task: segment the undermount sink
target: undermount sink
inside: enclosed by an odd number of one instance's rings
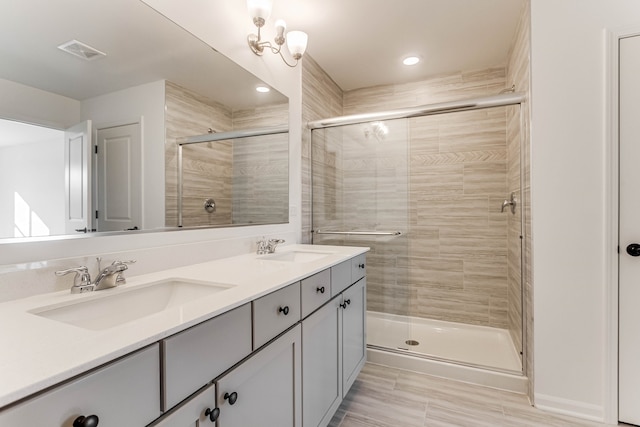
[[[30,313],[53,320],[92,330],[103,330],[142,318],[166,310],[178,307],[198,299],[229,289],[231,285],[186,280],[182,279],[169,279],[144,285],[140,285],[130,290],[113,290],[114,294],[109,295],[109,290],[96,292],[95,298],[74,302],[64,305],[55,305],[38,308],[30,311]]]
[[[332,254],[325,252],[301,251],[291,251],[287,252],[277,253],[267,255],[261,258],[265,260],[276,261],[281,261],[299,263],[303,263],[315,261],[326,257]]]

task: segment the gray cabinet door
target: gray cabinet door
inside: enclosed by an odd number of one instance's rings
[[[361,369],[366,360],[366,276],[348,289],[343,294],[342,324],[343,340],[343,397],[346,395]]]
[[[195,396],[189,399],[168,413],[148,427],[204,427],[208,426],[215,427],[215,417],[213,422],[208,412],[215,410],[215,385],[211,384]]]
[[[303,402],[303,427],[310,427],[327,426],[342,400],[342,364],[340,320],[340,297],[336,297],[302,322],[302,343],[303,349],[302,360],[303,390],[302,394]]]
[[[216,395],[220,414],[217,427],[248,427],[252,426],[271,427],[301,427],[301,326],[297,325],[217,381]]]

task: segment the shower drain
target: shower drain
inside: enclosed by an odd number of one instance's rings
[[[405,343],[410,346],[415,346],[419,345],[419,342],[415,340],[406,340]]]

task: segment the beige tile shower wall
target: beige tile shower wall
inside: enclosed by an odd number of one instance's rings
[[[393,110],[400,108],[405,108],[450,101],[497,94],[505,88],[505,68],[491,68],[490,69],[462,72],[434,77],[427,80],[403,84],[383,86],[353,90],[344,93],[344,115]]]
[[[232,205],[232,219],[234,224],[279,223],[286,222],[288,217],[289,201],[281,196],[288,193],[289,187],[288,169],[289,139],[288,134],[267,135],[267,136],[238,139],[233,142]],[[288,103],[280,103],[233,111],[233,130],[251,129],[288,124]]]
[[[306,56],[302,63],[302,122],[304,126],[310,121],[343,115],[343,92],[337,85],[319,66],[311,57]],[[311,149],[311,130],[304,128],[302,134],[302,243],[311,243]],[[341,182],[340,171],[337,167],[336,149],[332,148],[335,143],[339,142],[341,135],[322,133],[322,135],[318,134],[317,138],[326,138],[325,144],[317,143],[318,151],[313,153],[314,162],[326,163],[330,171],[330,175],[335,177],[334,184],[326,183],[322,185],[337,185]],[[333,187],[326,190],[328,200],[332,200],[330,194],[337,194],[338,188]],[[341,210],[340,200],[335,201],[339,204],[334,205],[336,210]]]
[[[271,104],[248,109],[234,110],[232,114],[232,128],[236,130],[251,129],[283,125],[288,125],[289,111],[288,103]]]
[[[523,362],[525,375],[529,378],[529,397],[533,402],[533,316],[533,278],[531,272],[531,213],[530,196],[531,192],[530,183],[530,110],[529,105],[530,89],[530,2],[527,0],[524,5],[518,26],[514,43],[509,59],[507,70],[508,81],[515,85],[516,91],[524,93],[527,99],[522,105],[522,130],[519,123],[515,122],[520,118],[515,113],[515,109],[510,110],[508,116],[509,146],[513,146],[512,140],[520,137],[519,133],[516,137],[516,129],[522,132],[523,141],[522,146],[524,163],[523,168],[523,184],[521,206],[524,210],[525,217],[523,246],[524,256],[523,276],[524,286],[524,308],[524,330],[522,334],[524,340],[523,344],[524,352]],[[510,315],[510,330],[515,341],[518,335],[518,314],[515,310]],[[515,287],[509,292],[515,294]],[[518,307],[515,302],[510,307]],[[515,299],[515,295],[509,298]]]
[[[508,324],[507,216],[499,211],[507,189],[506,110],[500,108],[409,119],[409,181],[408,185],[409,233],[399,240],[367,242],[373,248],[369,254],[368,305],[369,310],[506,328]],[[355,90],[344,94],[345,114],[365,113],[496,94],[507,86],[503,67],[453,74],[414,83]],[[393,223],[396,212],[386,208],[388,215],[376,218],[378,224]],[[345,188],[350,186],[345,175]]]
[[[287,198],[282,196],[288,192],[289,185],[288,164],[288,134],[276,134],[257,137],[237,139],[233,141],[233,174],[232,201],[233,211],[232,218],[234,224],[283,223],[287,221],[289,204]]]
[[[185,148],[183,155],[183,226],[199,226],[225,224],[231,223],[232,177],[232,147],[230,143],[203,143]],[[165,117],[166,138],[165,143],[165,171],[166,213],[165,222],[167,226],[177,226],[178,218],[177,201],[177,140],[189,136],[206,134],[209,128],[219,132],[232,130],[232,112],[222,105],[207,101],[196,94],[170,82],[166,82],[165,95],[166,108]],[[214,198],[217,206],[216,212],[211,215],[204,210],[204,200],[210,197]]]

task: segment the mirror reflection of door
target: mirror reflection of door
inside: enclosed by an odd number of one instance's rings
[[[91,155],[91,121],[85,121],[67,129],[65,133],[65,154],[64,158],[65,188],[65,229],[68,234],[91,231],[90,201],[91,193],[90,183]]]
[[[98,129],[97,134],[96,171],[96,219],[97,231],[112,231],[133,230],[142,229],[142,184],[141,135],[139,122],[120,126]]]

